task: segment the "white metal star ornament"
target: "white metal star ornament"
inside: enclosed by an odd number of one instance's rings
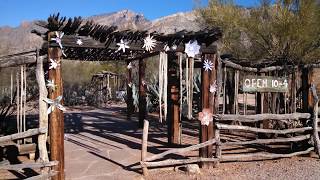
[[[47,111],[47,114],[49,114],[55,110],[55,108],[57,108],[61,110],[62,111],[66,111],[65,107],[63,107],[60,103],[61,99],[62,101],[62,96],[58,96],[57,98],[53,100],[46,98],[44,100],[46,103],[50,105]]]
[[[170,47],[166,44],[164,47],[164,51],[166,52],[170,50]]]
[[[53,90],[54,91],[56,87],[55,83],[54,85],[54,80],[47,80],[47,84],[46,85],[48,88]]]
[[[192,42],[192,44],[190,40],[186,45],[185,43],[185,53],[186,53],[188,57],[192,57],[193,58],[198,54],[200,53],[200,46],[199,46],[197,41],[196,40]]]
[[[77,39],[76,44],[80,46],[83,44],[82,40],[81,39]]]
[[[50,59],[50,64],[49,69],[56,69],[58,66],[59,64],[60,63],[50,58],[49,61]]]
[[[62,42],[62,38],[64,35],[64,33],[63,32],[59,34],[57,31],[55,32],[56,36],[55,38],[51,38],[51,40],[55,41],[60,47],[62,49],[63,49]]]
[[[217,84],[215,80],[214,83],[210,85],[210,90],[209,88],[210,93],[215,93],[217,90]]]
[[[203,67],[205,71],[209,71],[210,70],[211,71],[214,66],[212,62],[208,60],[205,60],[203,64]]]
[[[171,48],[172,50],[176,50],[177,49],[177,45],[174,44]]]
[[[156,45],[156,40],[152,38],[154,37],[149,35],[151,34],[149,34],[144,40],[144,44],[142,48],[145,48],[146,51],[150,51],[153,50],[153,49]]]
[[[207,109],[203,109],[202,112],[199,113],[199,120],[201,123],[201,125],[206,125],[207,127],[210,123],[211,122],[213,121],[213,115],[210,109],[206,108]]]
[[[117,52],[121,50],[122,50],[124,54],[125,50],[126,49],[131,48],[128,46],[128,42],[123,40],[122,38],[120,41],[120,43],[117,43],[117,46],[119,46]]]
[[[132,69],[132,67],[133,67],[131,62],[129,62],[128,66],[127,64],[127,69]]]

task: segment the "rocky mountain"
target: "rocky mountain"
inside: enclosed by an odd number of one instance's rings
[[[118,12],[110,13],[87,17],[86,20],[92,20],[97,23],[112,26],[118,26],[120,30],[128,29],[143,30],[147,30],[151,32],[155,31],[163,33],[173,33],[176,31],[180,31],[184,29],[189,30],[200,30],[199,26],[197,23],[196,18],[197,18],[194,12],[179,13],[164,17],[151,21],[145,18],[143,14],[136,13],[132,11],[128,10],[123,10]],[[0,55],[10,54],[36,48],[37,47],[41,47],[42,39],[36,35],[31,33],[31,29],[37,29],[41,28],[35,24],[36,20],[32,22],[22,22],[20,26],[15,28],[7,27],[0,27]]]

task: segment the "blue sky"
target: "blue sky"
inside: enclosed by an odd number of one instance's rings
[[[17,26],[24,21],[29,21],[37,19],[46,19],[51,14],[59,12],[64,16],[72,17],[76,16],[80,16],[84,17],[117,11],[125,9],[129,9],[139,13],[144,14],[146,18],[151,20],[178,12],[190,11],[196,6],[195,2],[201,2],[202,7],[208,3],[208,0],[1,0],[0,17],[0,26]],[[244,6],[254,6],[258,4],[260,0],[235,0],[236,4]]]

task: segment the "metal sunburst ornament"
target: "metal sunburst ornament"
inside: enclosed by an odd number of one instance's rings
[[[190,40],[189,42],[185,44],[185,53],[186,53],[188,57],[192,57],[193,58],[200,53],[200,45],[199,47],[198,43],[197,40],[193,41],[192,44]]]
[[[55,110],[55,108],[57,108],[61,110],[62,111],[66,111],[65,107],[62,106],[60,102],[61,102],[62,98],[62,96],[58,96],[57,98],[53,100],[51,99],[45,98],[44,101],[49,105],[50,105],[47,111],[47,114],[49,114]]]
[[[205,71],[209,71],[210,70],[211,71],[214,66],[212,62],[208,60],[205,60],[203,64],[203,67]]]
[[[47,84],[46,85],[48,88],[53,90],[54,91],[55,90],[57,85],[55,85],[54,80],[47,80]]]
[[[147,51],[152,51],[153,49],[156,45],[157,42],[154,38],[153,40],[153,36],[150,36],[150,33],[144,40],[144,44],[142,48],[143,48]]]
[[[215,93],[217,90],[217,83],[215,80],[214,83],[210,85],[209,91],[211,92],[209,93]]]

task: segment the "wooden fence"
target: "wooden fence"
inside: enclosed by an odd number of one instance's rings
[[[147,145],[148,129],[149,123],[145,119],[142,142],[142,151],[141,162],[140,162],[144,175],[148,175],[148,168],[196,163],[205,162],[221,162],[232,161],[255,160],[267,159],[284,158],[300,155],[307,154],[315,150],[319,154],[320,146],[318,124],[318,98],[315,92],[315,87],[311,86],[314,102],[314,108],[313,113],[272,114],[241,115],[226,114],[222,115],[214,115],[214,123],[216,128],[215,133],[215,138],[202,143],[183,148],[170,149],[170,150],[154,155],[150,157],[146,157],[147,153]],[[306,147],[304,150],[282,154],[276,153],[261,152],[255,153],[233,154],[223,155],[222,150],[224,147],[231,146],[240,146],[260,144],[263,145],[270,144],[299,142],[313,139],[313,146]],[[291,120],[301,120],[312,121],[312,126],[306,126],[287,129],[268,129],[255,127],[248,125],[256,122],[268,120],[278,121]],[[244,141],[235,140],[223,141],[221,139],[221,131],[233,131],[238,130],[246,132],[265,134],[286,135],[290,134],[290,137],[279,137],[263,139],[258,137],[256,139]],[[201,158],[201,157],[189,159],[165,159],[168,154],[180,154],[196,150],[213,144],[215,147],[215,151],[212,155],[212,158]],[[239,125],[231,125],[231,121],[237,121]]]

